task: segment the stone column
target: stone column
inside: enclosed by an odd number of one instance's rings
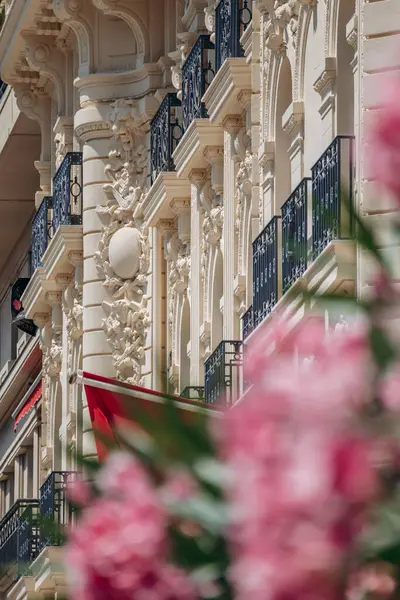
[[[112,378],[116,374],[112,364],[111,351],[106,339],[102,321],[105,315],[101,304],[108,298],[94,261],[94,255],[98,250],[103,226],[97,208],[106,205],[108,200],[103,187],[109,183],[105,170],[109,159],[111,131],[110,124],[107,118],[111,110],[109,105],[105,103],[91,105],[78,111],[75,116],[75,132],[83,144],[83,286],[82,304],[83,308],[83,334],[82,367],[84,371]],[[82,452],[85,457],[97,455],[86,397],[82,398]]]
[[[282,128],[290,137],[290,141],[289,156],[291,168],[291,190],[293,191],[304,177],[304,158],[303,154],[304,132],[304,107],[303,102],[292,102],[283,116],[282,121]],[[287,199],[281,199],[281,202],[285,202]],[[280,208],[277,206],[277,210]]]
[[[322,122],[322,136],[324,141],[323,146],[327,147],[336,135],[336,98],[335,89],[337,73],[337,69],[336,58],[332,57],[326,57],[324,67],[314,84],[314,89],[321,95],[321,104],[319,110]]]
[[[190,279],[191,301],[190,346],[190,375],[191,385],[196,386],[202,385],[204,380],[203,353],[200,344],[200,328],[203,321],[203,287],[201,273],[202,229],[202,220],[200,208],[199,191],[199,184],[204,181],[205,171],[193,170],[189,176],[191,183],[191,275]]]
[[[14,464],[14,501],[15,501],[23,497],[22,482],[23,484],[23,453],[15,457]]]
[[[41,444],[40,437],[40,430],[38,426],[33,432],[33,471],[32,490],[33,498],[38,498],[41,484],[40,475],[40,448]]]

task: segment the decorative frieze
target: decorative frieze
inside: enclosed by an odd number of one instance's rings
[[[97,272],[111,298],[103,303],[105,314],[103,325],[107,340],[111,346],[114,365],[118,378],[133,384],[142,384],[142,369],[145,351],[147,329],[150,321],[148,312],[146,291],[150,257],[149,232],[142,218],[141,205],[145,196],[147,154],[143,142],[146,130],[143,126],[143,115],[137,115],[135,103],[128,100],[115,102],[110,117],[111,129],[116,140],[117,148],[110,153],[110,161],[104,169],[111,182],[103,186],[108,198],[106,205],[97,207],[97,211],[105,221],[98,249],[94,256]]]

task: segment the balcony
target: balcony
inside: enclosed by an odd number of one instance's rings
[[[65,157],[53,179],[53,207],[52,227],[54,235],[61,225],[82,225],[82,152],[68,152]]]
[[[34,499],[32,500],[18,500],[6,514],[0,523],[0,567],[1,589],[4,589],[14,581],[27,572],[30,564],[36,556],[38,551],[39,537],[39,500]]]
[[[311,291],[316,291],[324,281],[325,289],[333,290],[341,286],[351,293],[354,277],[355,261],[352,231],[351,212],[346,205],[353,202],[353,138],[349,136],[339,136],[329,146],[312,168],[312,177],[303,179],[282,206],[282,216],[273,218],[253,243],[253,305],[243,317],[243,340],[247,339],[253,329],[263,322],[281,298],[286,307],[291,306],[291,311],[302,310],[298,292],[293,285],[299,282]],[[348,194],[348,200],[343,194]]]
[[[216,70],[217,72],[227,58],[239,57],[243,57],[243,50],[240,43],[240,39],[252,19],[252,13],[250,9],[248,0],[220,0],[215,12],[215,17],[216,43],[215,47],[216,51]]]
[[[311,189],[311,179],[305,177],[291,195],[282,207],[282,289],[283,295],[287,291],[296,280],[303,275],[307,268],[308,256],[308,208],[309,204],[308,199]]]
[[[182,135],[182,126],[181,103],[175,93],[168,93],[161,104],[156,114],[151,122],[151,180],[152,185],[160,172],[165,172],[174,171],[175,167],[172,155]]]
[[[243,341],[246,340],[249,335],[250,335],[254,328],[254,320],[253,307],[252,304],[244,314],[242,318],[242,333]]]
[[[188,386],[184,388],[184,389],[179,396],[186,399],[204,402],[204,386]]]
[[[354,137],[339,136],[332,143],[312,168],[312,255],[315,260],[332,240],[350,238],[352,224],[349,211],[343,209],[344,200],[343,190],[348,190],[349,202],[353,203],[353,174],[354,164],[353,149]]]
[[[189,126],[195,119],[208,117],[205,105],[202,99],[215,74],[215,49],[209,35],[200,35],[196,43],[187,57],[182,68],[182,117],[183,131],[185,132]]]
[[[253,243],[253,311],[254,327],[258,326],[272,310],[278,300],[279,290],[281,264],[278,257],[281,257],[281,240],[280,217],[273,217]]]
[[[64,536],[63,532],[63,528],[71,522],[73,511],[67,500],[66,493],[67,485],[77,477],[76,472],[63,472],[57,471],[51,473],[40,488],[40,517],[43,524],[40,535],[40,549],[50,546],[57,546],[62,545]]]
[[[243,385],[242,381],[243,375],[242,371],[243,363],[243,346],[242,341],[222,341],[211,355],[205,362],[205,376],[204,399],[205,403],[210,404],[220,404],[224,406],[232,406],[241,395]]]
[[[45,197],[42,201],[34,217],[32,224],[31,251],[31,268],[32,274],[37,268],[42,266],[42,258],[47,248],[51,235],[52,224],[51,220],[52,198],[50,197]]]

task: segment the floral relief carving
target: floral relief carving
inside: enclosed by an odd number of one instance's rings
[[[245,156],[240,163],[236,177],[236,222],[236,232],[238,236],[238,259],[239,273],[242,273],[243,251],[245,247],[245,234],[244,227],[245,223],[244,214],[245,216],[246,199],[251,196],[252,184],[252,172],[253,156],[248,148],[245,153]]]
[[[171,354],[174,358],[176,354],[176,341],[180,335],[175,320],[179,307],[179,299],[187,294],[191,266],[190,255],[190,241],[180,239],[176,230],[166,242],[165,251],[165,255],[168,265],[168,323],[171,339]],[[170,382],[176,384],[176,372]]]
[[[298,20],[301,6],[310,6],[314,4],[314,0],[259,0],[260,8],[265,15],[263,28],[264,38],[267,47],[276,52],[285,54],[288,40],[291,39],[294,46],[296,45],[296,41],[298,26]]]
[[[97,272],[110,296],[103,304],[104,315],[103,326],[107,339],[112,349],[113,360],[118,379],[134,384],[142,384],[142,370],[147,330],[150,323],[147,305],[146,289],[150,258],[149,231],[142,218],[141,207],[145,196],[146,166],[146,153],[143,143],[143,133],[141,117],[137,118],[133,104],[128,101],[119,101],[114,104],[112,116],[112,130],[120,147],[109,154],[110,162],[106,165],[105,172],[111,181],[103,187],[108,199],[106,205],[97,207],[97,211],[105,221],[97,251],[94,256]],[[128,262],[138,264],[129,277],[119,273],[110,256],[110,244],[118,232],[126,229],[135,234],[139,245],[138,255],[129,256],[130,248],[123,248]]]

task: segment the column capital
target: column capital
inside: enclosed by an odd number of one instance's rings
[[[222,124],[223,128],[230,134],[235,136],[245,125],[244,120],[241,116],[235,115],[229,115],[225,117],[225,118]]]
[[[68,253],[68,261],[75,267],[79,266],[83,261],[83,252],[81,251],[72,251]]]
[[[178,216],[183,215],[190,213],[191,203],[189,197],[188,199],[180,198],[175,198],[171,201],[170,206],[174,213],[178,215]]]
[[[47,292],[45,298],[47,303],[53,308],[56,306],[61,306],[62,299],[62,295],[61,291],[50,291],[52,292]],[[61,275],[61,279],[65,276]]]

